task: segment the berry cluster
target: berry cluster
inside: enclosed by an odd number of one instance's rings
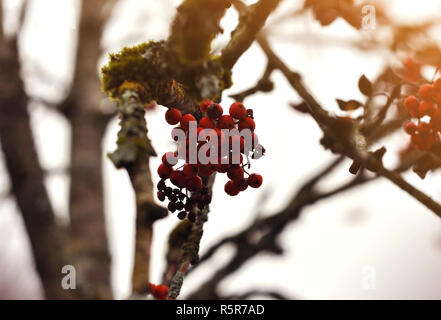
[[[165,300],[168,298],[169,290],[168,286],[164,285],[156,285],[151,283],[149,284],[150,288],[150,292],[155,299],[160,300]]]
[[[180,126],[173,128],[172,137],[178,144],[178,152],[166,152],[162,158],[162,163],[157,170],[161,179],[158,184],[158,197],[160,201],[169,200],[168,208],[170,212],[180,211],[177,218],[186,219],[194,222],[196,217],[192,209],[196,207],[202,209],[211,202],[211,196],[205,183],[208,177],[215,173],[226,173],[229,179],[225,186],[225,192],[231,196],[234,196],[250,187],[257,188],[262,185],[262,176],[258,174],[248,174],[245,169],[250,167],[250,158],[257,159],[264,155],[265,150],[258,142],[257,136],[254,132],[255,124],[252,109],[247,110],[243,104],[237,102],[232,104],[229,109],[229,115],[224,115],[222,106],[208,99],[199,105],[203,116],[198,122],[192,114],[183,115],[177,108],[169,108],[164,116],[168,124]],[[202,161],[198,156],[192,161],[191,150],[210,158],[210,161]],[[249,130],[251,143],[248,145],[240,133],[245,129]],[[197,138],[192,140],[190,125],[193,121],[195,125]],[[209,145],[210,139],[217,139],[217,149]],[[181,131],[185,138],[182,142],[177,137],[177,131]],[[173,188],[166,185],[167,178],[173,184]],[[179,160],[184,160],[184,164],[178,167]]]
[[[404,129],[411,137],[411,143],[417,150],[426,151],[430,149],[432,145],[439,141],[439,134],[441,131],[441,78],[439,78],[432,84],[424,84],[419,87],[418,98],[414,96],[408,96],[404,101],[404,106],[412,117],[418,119],[415,121],[411,120],[405,124]],[[421,118],[426,117],[431,120],[425,121]]]

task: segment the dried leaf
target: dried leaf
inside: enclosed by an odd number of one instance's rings
[[[359,78],[358,86],[361,93],[367,96],[371,96],[373,92],[373,87],[371,82],[367,78],[364,74]]]
[[[340,109],[344,111],[350,111],[355,110],[362,106],[364,105],[360,102],[356,100],[352,100],[346,101],[340,99],[336,99],[336,101]]]

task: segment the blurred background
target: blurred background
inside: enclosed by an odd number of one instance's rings
[[[126,172],[115,168],[105,155],[116,148],[117,120],[114,105],[103,96],[75,98],[95,80],[97,87],[99,67],[106,63],[108,54],[145,41],[166,39],[179,0],[116,0],[103,23],[97,68],[84,67],[97,77],[85,82],[78,57],[81,0],[29,0],[24,17],[21,13],[22,0],[2,0],[4,33],[13,38],[21,24],[17,39],[21,75],[29,100],[27,106],[39,161],[44,171],[44,181],[58,224],[69,225],[71,202],[76,199],[85,205],[92,200],[70,195],[74,176],[72,159],[88,159],[91,153],[74,156],[74,144],[89,135],[80,132],[77,140],[74,127],[85,123],[79,109],[91,100],[104,116],[95,131],[103,137],[94,150],[102,154],[95,168],[103,179],[103,206],[111,263],[111,289],[115,298],[123,299],[131,294],[130,281],[133,259],[135,205],[133,191]],[[258,254],[220,283],[219,290],[225,295],[234,295],[251,290],[274,290],[292,299],[441,299],[441,220],[425,207],[386,180],[378,179],[306,207],[281,235],[279,242],[285,250],[283,255]],[[263,174],[265,184],[259,189],[248,190],[233,198],[223,192],[226,177],[217,177],[213,191],[213,201],[201,244],[202,253],[219,240],[241,230],[260,216],[268,216],[284,208],[300,186],[336,157],[319,144],[322,133],[311,118],[292,109],[289,104],[302,101],[280,73],[276,71],[271,78],[275,85],[273,92],[255,94],[245,100],[246,107],[254,110],[257,134],[268,152],[263,158],[253,162],[252,171]],[[300,73],[311,92],[328,110],[340,114],[335,98],[348,99],[364,99],[356,87],[360,74],[374,80],[386,65],[400,65],[400,53],[390,51],[391,30],[383,26],[372,30],[357,30],[341,17],[326,26],[321,25],[310,10],[288,16],[302,8],[304,1],[284,1],[267,22],[268,37],[276,53],[294,70]],[[14,197],[10,192],[10,177],[0,156],[0,299],[43,299],[42,285],[34,268],[30,242]],[[369,3],[381,8],[396,25],[418,25],[441,15],[441,1],[428,0],[412,1],[396,0]],[[255,43],[241,58],[233,70],[234,86],[223,93],[222,105],[229,106],[234,100],[228,96],[253,86],[265,70],[266,57]],[[174,214],[155,223],[151,269],[151,282],[160,283],[164,270],[168,234],[179,221]],[[225,246],[209,261],[198,268],[186,278],[182,292],[182,298],[194,291],[234,254],[234,247]],[[173,148],[169,127],[164,120],[165,108],[159,106],[147,112],[149,135],[159,156]],[[411,169],[404,178],[441,202],[441,177],[439,172],[432,172],[422,181]],[[384,162],[392,167],[400,150],[406,147],[408,139],[404,132],[398,131],[380,143],[388,147]],[[238,21],[238,13],[231,7],[222,21],[223,33],[214,42],[213,51],[218,53],[227,42]],[[344,161],[319,187],[328,190],[352,178],[348,172],[350,161]],[[441,45],[441,25],[437,24],[425,33],[426,38],[414,40],[410,47],[429,41],[437,46]],[[436,68],[426,66],[422,71],[429,80]],[[151,171],[155,173],[161,158],[151,160]],[[8,113],[0,109],[0,117],[8,120]],[[86,121],[91,131],[95,130],[94,124]]]

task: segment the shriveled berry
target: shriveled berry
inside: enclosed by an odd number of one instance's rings
[[[195,222],[196,220],[196,214],[193,212],[189,212],[187,216],[187,219],[191,222]]]
[[[262,185],[263,179],[261,175],[257,174],[250,174],[248,178],[248,183],[250,187],[254,188],[258,188]]]
[[[246,117],[247,113],[247,111],[243,104],[238,102],[235,102],[230,106],[229,113],[233,118],[240,119]]]
[[[180,125],[181,127],[184,131],[188,131],[189,127],[189,122],[194,121],[196,121],[196,118],[191,114],[185,114],[180,121]]]
[[[168,210],[172,213],[176,211],[176,203],[171,201],[170,201],[167,207],[168,207]]]
[[[164,192],[160,191],[158,191],[157,194],[158,199],[162,202],[163,201],[165,201],[166,196]]]
[[[165,191],[166,185],[165,180],[162,179],[158,182],[157,187],[159,191]]]
[[[180,111],[178,109],[174,108],[170,108],[166,111],[165,116],[165,118],[168,124],[169,123],[171,125],[175,125],[181,121],[182,115]]]
[[[223,112],[223,110],[221,106],[219,104],[213,103],[207,107],[207,116],[212,119],[215,120],[222,116]]]
[[[187,212],[186,211],[182,211],[178,213],[177,217],[181,220],[185,219],[187,215]]]
[[[184,203],[182,202],[176,202],[176,209],[178,210],[182,210],[184,207]]]

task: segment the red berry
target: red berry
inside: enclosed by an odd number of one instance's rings
[[[173,152],[166,152],[162,157],[162,162],[164,165],[171,166],[171,167],[177,164],[178,160],[178,159],[175,153]]]
[[[433,87],[435,91],[435,93],[441,93],[441,78],[438,78],[438,80],[437,78],[433,84]]]
[[[419,133],[426,133],[430,131],[430,127],[429,123],[428,123],[421,121],[420,121],[417,126],[417,129]]]
[[[162,178],[160,179],[166,179],[170,177],[170,175],[173,171],[172,167],[162,164],[158,167],[157,173],[158,171],[158,175]]]
[[[435,97],[435,93],[432,85],[430,84],[425,84],[419,87],[419,95],[421,99],[428,101],[432,101]]]
[[[439,93],[437,93],[435,99],[436,102],[439,107],[441,107],[441,92]]]
[[[198,166],[193,164],[185,164],[183,168],[183,171],[186,177],[189,178],[197,175],[198,171]]]
[[[419,113],[418,109],[420,104],[415,96],[408,96],[404,102],[404,106],[406,109],[410,114],[412,117],[417,118],[419,117]]]
[[[221,117],[223,113],[223,109],[222,108],[219,104],[213,103],[207,107],[207,116],[214,120],[216,120],[220,117]]]
[[[210,164],[202,165],[204,164],[199,164],[198,166],[199,170],[199,174],[202,176],[207,177],[211,175],[215,172],[214,169],[214,167]]]
[[[235,180],[233,180],[233,182],[236,188],[240,191],[245,191],[247,189],[248,185],[248,181],[246,179],[242,178],[241,179]]]
[[[238,180],[243,179],[244,175],[244,171],[242,167],[238,166],[234,166],[230,168],[227,173],[228,178],[235,181]]]
[[[186,131],[188,131],[189,127],[189,122],[192,121],[196,121],[196,118],[191,114],[186,114],[181,118],[180,122],[181,128]]]
[[[237,119],[241,119],[247,116],[247,111],[243,104],[238,102],[234,102],[230,107],[229,112],[232,117]]]
[[[186,177],[183,171],[174,171],[174,172],[170,174],[170,181],[175,185],[180,188],[184,188],[186,184]]]
[[[239,192],[239,191],[236,186],[235,186],[233,181],[229,180],[225,185],[224,189],[227,194],[231,196],[236,196]]]
[[[164,285],[157,285],[150,284],[150,291],[154,298],[160,300],[165,300],[168,298],[169,290],[168,286]]]
[[[186,187],[190,192],[194,192],[199,190],[203,187],[203,183],[202,179],[198,176],[194,176],[187,179],[186,183]]]
[[[203,128],[207,128],[214,129],[215,127],[215,123],[211,118],[207,117],[203,117],[199,122],[199,126]]]
[[[419,103],[418,99],[414,96],[412,95],[407,97],[404,102],[404,105],[407,110],[414,109],[418,107]]]
[[[231,116],[227,115],[224,115],[220,117],[217,124],[217,127],[221,129],[233,129],[235,125],[234,120]]]
[[[182,116],[181,112],[178,109],[174,108],[169,108],[165,114],[165,118],[168,124],[175,125],[181,120]]]
[[[216,171],[220,173],[226,173],[228,170],[230,166],[229,164],[222,164],[220,163],[216,165]]]
[[[208,99],[204,100],[200,105],[200,108],[201,112],[206,113],[204,112],[208,112],[207,111],[208,106],[214,103],[214,102]]]
[[[406,123],[404,127],[405,132],[409,134],[410,135],[412,135],[417,129],[417,127],[415,123],[411,121],[410,121]]]
[[[238,126],[238,128],[239,130],[248,129],[252,131],[256,130],[255,129],[255,123],[253,119],[248,117],[245,118],[239,121]]]
[[[437,108],[431,118],[430,124],[433,129],[437,131],[440,131],[441,129],[441,110],[439,107],[438,110]]]
[[[419,104],[418,113],[419,116],[432,115],[435,110],[435,105],[432,103],[428,101],[424,100]]]
[[[261,175],[257,174],[250,174],[248,178],[248,183],[250,187],[254,188],[258,188],[262,185],[263,179]]]

